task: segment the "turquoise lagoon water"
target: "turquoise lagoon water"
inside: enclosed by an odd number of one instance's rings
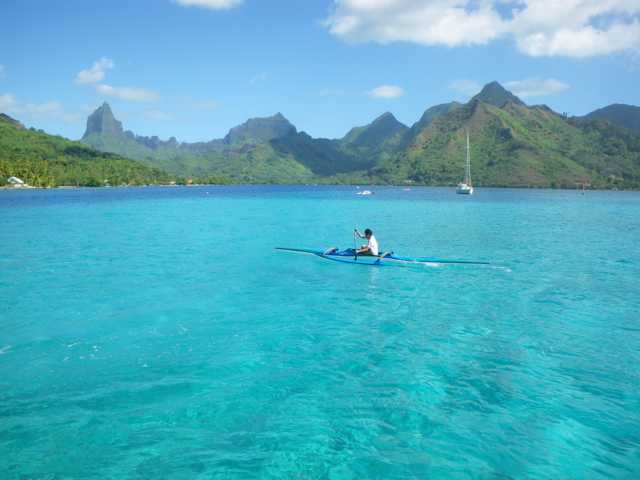
[[[276,478],[327,479],[460,478],[640,478],[640,193],[481,189],[471,198],[456,196],[451,189],[377,188],[374,197],[357,197],[353,187],[246,187],[222,187],[0,191],[0,479],[170,478],[181,479]],[[404,268],[343,265],[308,256],[274,252],[274,246],[312,247],[352,246],[352,227],[373,227],[383,249],[405,255],[490,260],[499,267],[448,266]]]

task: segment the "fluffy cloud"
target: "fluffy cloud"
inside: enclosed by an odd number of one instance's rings
[[[143,112],[143,116],[148,119],[152,120],[161,121],[168,121],[173,120],[174,116],[170,113],[158,110],[148,110]]]
[[[327,97],[343,95],[345,91],[338,89],[331,88],[327,88],[319,91],[319,95],[322,97]]]
[[[9,94],[3,94],[1,95],[0,96],[0,112],[10,111],[9,110],[15,103],[15,99],[13,95]]]
[[[215,110],[220,107],[219,103],[213,100],[201,100],[199,101],[195,101],[192,103],[192,107],[197,110],[207,111],[211,111]]]
[[[532,56],[588,57],[623,51],[640,51],[640,2],[636,0],[392,0],[334,0],[334,8],[324,23],[331,34],[348,41],[388,43],[395,42],[410,42],[425,45],[443,45],[447,46],[482,45],[502,37],[513,38],[520,52]]]
[[[523,80],[511,81],[505,82],[504,86],[513,93],[518,96],[523,98],[549,95],[552,94],[562,92],[569,89],[569,85],[553,78],[544,79],[538,78],[529,78]]]
[[[269,75],[265,72],[260,72],[250,79],[249,82],[251,85],[267,80],[268,76]]]
[[[214,10],[224,10],[233,8],[238,6],[242,4],[244,0],[175,0],[179,5],[189,7],[199,7]]]
[[[124,100],[148,102],[157,100],[159,96],[157,93],[146,89],[135,87],[115,87],[101,82],[105,79],[107,70],[114,68],[114,61],[108,58],[102,57],[89,68],[78,73],[75,79],[75,83],[81,85],[91,85],[100,94]]]
[[[95,84],[102,81],[105,78],[106,70],[114,68],[114,61],[108,58],[104,57],[94,62],[90,68],[80,71],[76,76],[75,83],[82,85],[87,84]]]
[[[511,24],[511,30],[515,36],[518,47],[523,53],[533,56],[552,56],[587,57],[628,50],[640,50],[640,2],[632,0],[573,0],[560,2],[555,0],[528,0],[522,8],[515,10]]]
[[[157,100],[160,96],[155,92],[141,88],[131,87],[115,87],[105,84],[98,84],[96,87],[96,91],[101,94],[124,100],[147,102]]]
[[[445,45],[452,46],[478,44],[483,44],[498,37],[503,31],[503,22],[499,14],[486,2],[478,3],[477,8],[472,10],[467,8],[468,1],[452,0],[432,0],[428,1],[410,0],[336,0],[334,10],[325,23],[330,32],[339,37],[352,41],[373,41],[381,43],[402,42],[411,42],[426,45]]]
[[[404,94],[404,90],[400,87],[396,85],[381,85],[371,90],[367,93],[370,97],[378,99],[394,99],[400,97]]]
[[[72,123],[76,122],[80,119],[80,115],[65,112],[62,103],[54,100],[41,103],[20,102],[14,95],[8,93],[0,95],[0,111],[13,115],[29,118],[41,119],[44,118],[52,118],[61,120],[65,122]]]
[[[42,103],[25,103],[18,101],[14,95],[10,94],[0,95],[0,110],[16,114],[24,114],[47,115],[62,112],[62,104],[57,101],[49,101]]]
[[[449,85],[449,88],[464,95],[469,96],[475,95],[477,93],[481,90],[482,86],[478,83],[472,80],[461,79],[463,80],[457,80],[453,82]]]

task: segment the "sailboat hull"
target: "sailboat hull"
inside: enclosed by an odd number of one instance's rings
[[[456,191],[457,194],[472,195],[475,189],[471,186],[466,184],[459,184]]]

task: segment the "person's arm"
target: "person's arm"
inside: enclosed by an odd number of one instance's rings
[[[357,229],[354,229],[354,231],[355,235],[357,235],[360,239],[365,238],[365,236],[360,233]]]

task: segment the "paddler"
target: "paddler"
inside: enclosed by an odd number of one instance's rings
[[[379,256],[379,250],[378,243],[371,229],[367,228],[362,235],[356,228],[354,231],[355,235],[356,235],[360,238],[367,238],[367,244],[362,246],[355,251],[359,255],[366,255]]]

